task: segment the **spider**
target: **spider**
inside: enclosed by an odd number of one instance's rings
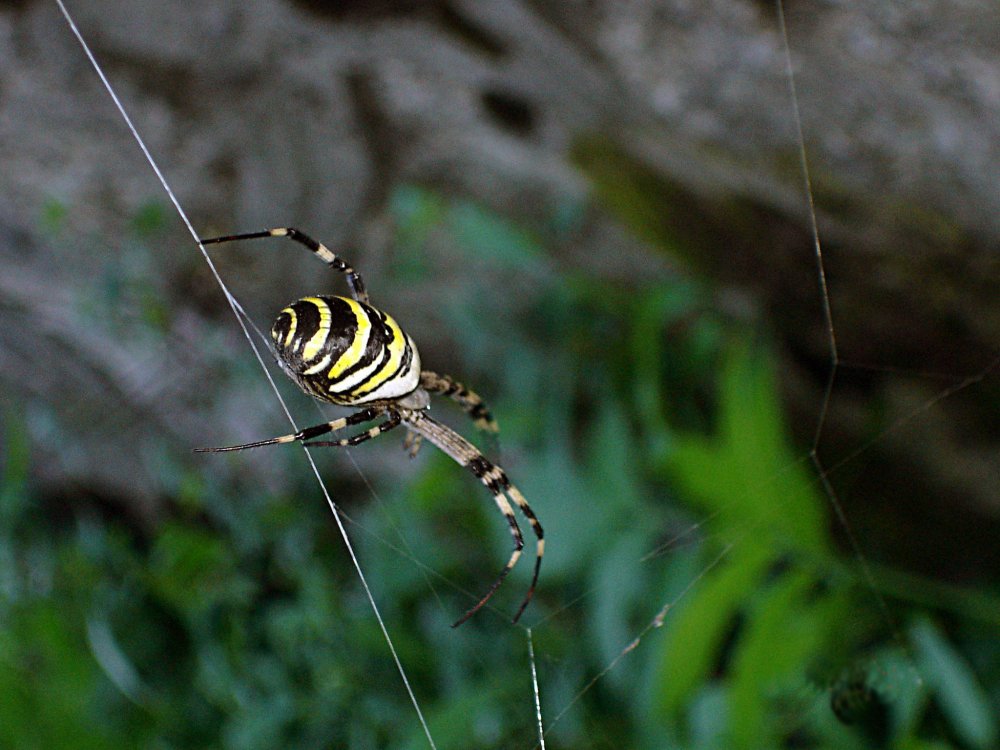
[[[322,401],[361,409],[346,417],[302,429],[296,433],[240,445],[194,449],[198,452],[225,452],[301,441],[307,448],[356,446],[403,424],[408,429],[404,446],[414,457],[424,437],[459,464],[469,469],[488,489],[509,527],[514,546],[509,560],[484,595],[451,626],[458,627],[482,608],[491,598],[520,557],[525,542],[508,498],[514,502],[530,524],[537,539],[536,561],[530,587],[513,620],[515,624],[531,600],[536,587],[544,548],[543,529],[523,495],[509,480],[503,469],[489,461],[472,443],[428,415],[431,393],[454,400],[480,429],[497,432],[497,425],[481,397],[450,377],[421,369],[416,345],[391,316],[371,305],[361,277],[350,265],[322,244],[297,229],[285,227],[200,240],[203,245],[284,236],[305,246],[329,266],[345,275],[351,297],[320,295],[304,297],[283,308],[272,326],[271,335],[279,365],[304,392]],[[322,435],[385,417],[382,421],[362,433],[336,440],[313,440]]]

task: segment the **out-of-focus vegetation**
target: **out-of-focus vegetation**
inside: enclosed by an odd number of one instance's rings
[[[522,623],[532,629],[548,748],[991,748],[999,739],[995,707],[1000,699],[1000,603],[991,592],[948,588],[882,568],[833,541],[843,530],[805,447],[790,444],[765,322],[734,321],[714,309],[711,291],[683,278],[616,285],[598,281],[590,268],[554,268],[544,245],[567,237],[580,219],[574,205],[553,212],[550,225],[530,232],[480,208],[407,187],[391,200],[398,259],[380,289],[401,289],[436,272],[421,260],[428,242],[444,243],[455,253],[454,266],[473,279],[437,302],[443,320],[460,342],[455,373],[489,398],[501,424],[501,461],[546,525],[548,544],[539,592]],[[25,413],[4,414],[0,516],[0,746],[15,748],[421,748],[428,744],[314,478],[296,447],[279,450],[301,481],[279,493],[234,488],[214,475],[211,460],[253,462],[258,452],[211,459],[159,455],[173,477],[169,513],[150,529],[72,498],[38,496],[32,483]],[[344,506],[360,560],[438,748],[532,748],[537,741],[526,631],[507,622],[528,580],[531,563],[522,562],[487,610],[456,631],[447,626],[506,560],[509,537],[488,497],[467,472],[426,446],[403,481],[365,471],[359,499]],[[320,467],[338,502],[359,479],[343,456],[322,456]],[[356,450],[386,451],[387,461],[406,461],[395,438],[389,436]],[[144,278],[122,278],[115,294],[144,294]],[[145,331],[154,336],[162,310],[143,304]],[[442,405],[436,405],[465,434],[473,429]],[[495,298],[512,295],[518,302],[497,315]]]

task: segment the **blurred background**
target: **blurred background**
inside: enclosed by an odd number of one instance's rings
[[[507,531],[481,484],[429,445],[411,462],[394,433],[349,451],[315,451],[437,748],[532,748],[538,744],[526,627],[531,629],[547,748],[995,748],[1000,700],[1000,190],[1000,12],[994,3],[788,3],[788,35],[812,185],[806,192],[778,15],[772,2],[619,0],[172,2],[89,0],[68,6],[202,237],[294,225],[336,248],[364,275],[374,304],[391,312],[419,344],[425,367],[456,376],[488,400],[502,428],[493,444],[446,402],[432,409],[502,464],[542,519],[548,543],[538,594],[518,627],[508,624],[531,576],[529,553],[486,609],[456,631],[448,626],[492,580],[510,551]],[[415,748],[430,747],[318,485],[300,449],[286,446],[228,455],[193,455],[190,449],[283,435],[290,426],[205,264],[52,1],[0,2],[0,746],[15,748]],[[311,293],[346,293],[344,282],[291,242],[272,240],[210,248],[223,277],[260,329],[289,301]],[[342,414],[320,408],[271,367],[300,426]],[[814,201],[823,248],[825,291],[818,274],[808,201]]]

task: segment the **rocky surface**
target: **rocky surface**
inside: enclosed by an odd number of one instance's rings
[[[354,243],[371,276],[387,263],[384,212],[393,187],[411,182],[480,202],[530,227],[567,202],[586,203],[599,173],[608,184],[639,170],[680,198],[685,214],[659,229],[682,234],[698,226],[696,269],[767,314],[778,328],[802,434],[809,436],[825,386],[829,357],[781,35],[772,4],[746,1],[569,0],[560,2],[153,2],[149,0],[86,0],[69,6],[199,232],[227,232],[295,222],[333,244]],[[916,4],[796,2],[788,9],[789,38],[841,362],[827,435],[850,446],[865,435],[865,404],[881,399],[890,423],[916,413],[905,428],[880,438],[879,453],[899,450],[894,472],[917,466],[932,497],[940,486],[982,515],[1000,512],[997,405],[1000,275],[1000,11],[994,2],[920,2]],[[204,443],[206,405],[214,403],[212,435],[258,436],[273,415],[247,416],[246,403],[266,400],[264,386],[219,377],[243,349],[183,228],[171,214],[155,248],[138,248],[131,238],[136,218],[164,196],[52,1],[25,0],[0,4],[0,195],[0,374],[6,406],[23,405],[45,469],[40,480],[141,499],[151,513],[169,471],[135,448],[136,435],[186,446]],[[554,262],[581,266],[599,257],[599,272],[618,282],[626,272],[656,277],[686,264],[598,209],[572,243],[552,248]],[[253,272],[243,287],[267,309],[286,301],[279,288],[311,279],[311,267]],[[123,278],[145,280],[151,295],[169,309],[157,338],[135,334],[155,311],[106,292]],[[932,403],[945,389],[980,375],[955,395]],[[101,309],[97,299],[119,300],[119,309]]]

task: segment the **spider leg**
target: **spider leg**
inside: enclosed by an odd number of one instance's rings
[[[447,375],[442,375],[429,371],[423,371],[421,374],[420,387],[430,393],[445,396],[456,402],[469,416],[473,420],[476,427],[488,432],[497,433],[499,429],[496,421],[480,396],[467,388]]]
[[[368,407],[349,416],[318,425],[305,428],[296,433],[240,445],[221,447],[195,448],[194,452],[202,453],[211,452],[229,452],[270,445],[281,444],[307,440],[349,426],[373,420],[385,411],[385,407]]]
[[[419,451],[422,441],[422,435],[421,435],[410,430],[407,430],[403,445],[404,450],[407,452],[410,459],[414,459]]]
[[[374,438],[381,434],[399,426],[402,422],[402,418],[398,411],[390,411],[387,419],[381,423],[364,432],[350,437],[332,441],[317,441],[304,443],[305,447],[339,447],[354,446]]]
[[[512,624],[516,624],[533,597],[539,576],[541,563],[544,552],[544,530],[530,506],[522,494],[508,479],[505,472],[499,466],[493,466],[492,470],[506,493],[512,498],[522,513],[528,520],[537,541],[536,550],[536,560],[531,582],[527,593],[512,620]]]
[[[354,299],[363,303],[368,303],[368,295],[361,276],[346,262],[321,243],[295,228],[287,227],[279,227],[256,232],[224,236],[199,240],[202,245],[215,244],[236,241],[272,237],[287,237],[305,246],[333,269],[345,274]]]
[[[513,620],[516,623],[533,596],[537,584],[544,547],[544,532],[534,513],[521,493],[511,484],[504,471],[487,460],[476,447],[449,428],[437,422],[422,412],[408,412],[404,418],[409,428],[425,437],[459,464],[470,469],[494,496],[495,503],[507,521],[513,541],[513,550],[509,560],[496,579],[479,601],[454,623],[453,628],[461,625],[485,605],[502,583],[519,558],[523,548],[523,538],[512,509],[506,495],[510,496],[528,520],[537,539],[536,563],[530,587]]]

